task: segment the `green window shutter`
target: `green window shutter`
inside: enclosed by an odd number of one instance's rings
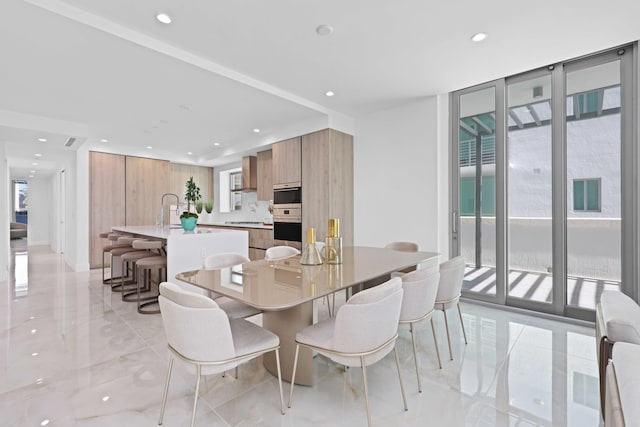
[[[600,192],[600,180],[594,180],[587,180],[586,185],[587,183],[587,210],[592,211],[600,211],[600,202],[599,198]]]
[[[584,191],[584,180],[574,180],[573,185],[573,207],[574,211],[581,211],[585,210]]]

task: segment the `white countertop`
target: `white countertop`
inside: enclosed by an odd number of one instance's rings
[[[234,224],[222,222],[214,222],[200,221],[199,219],[198,225],[213,227],[226,227],[243,228],[264,229],[273,230],[273,225],[255,224]]]
[[[149,225],[147,226],[116,226],[112,227],[113,230],[128,233],[162,239],[166,239],[171,236],[187,236],[204,234],[223,233],[227,232],[227,230],[208,227],[197,227],[191,232],[184,231],[182,227],[178,225],[166,226],[163,228],[157,227],[154,225]]]

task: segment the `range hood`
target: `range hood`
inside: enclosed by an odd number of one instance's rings
[[[233,192],[253,192],[257,191],[257,156],[244,156],[242,160],[241,188],[230,190]]]

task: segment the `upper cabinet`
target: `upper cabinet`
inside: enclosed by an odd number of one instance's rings
[[[257,152],[257,173],[258,177],[257,186],[257,199],[260,201],[268,201],[273,199],[273,185],[272,150]]]
[[[301,186],[302,177],[301,136],[273,144],[272,149],[273,184],[274,188],[279,188],[296,187]]]

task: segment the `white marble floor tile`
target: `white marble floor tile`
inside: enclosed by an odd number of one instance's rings
[[[40,425],[47,419],[52,426],[146,426],[157,425],[168,360],[166,340],[160,315],[140,315],[133,303],[122,302],[120,295],[101,283],[101,270],[75,274],[47,247],[22,247],[14,251],[27,271],[11,271],[11,280],[0,284],[0,406],[0,426]],[[468,341],[465,346],[456,310],[448,311],[453,357],[450,361],[442,312],[433,314],[443,368],[439,370],[429,322],[418,329],[418,356],[423,392],[419,394],[409,331],[401,331],[397,346],[409,410],[404,412],[393,354],[367,369],[374,426],[599,426],[597,366],[593,328],[463,302],[462,309]],[[196,415],[196,426],[363,426],[367,424],[361,368],[347,369],[320,356],[314,360],[316,384],[312,387],[296,386],[292,408],[280,415],[277,379],[266,372],[259,358],[240,366],[238,380],[232,375],[203,377]],[[194,398],[195,374],[179,362],[175,362],[163,426],[188,426]],[[326,307],[319,303],[319,317],[325,316]],[[284,382],[285,407],[290,384]],[[251,320],[261,324],[260,315]],[[344,303],[338,294],[337,305]]]

